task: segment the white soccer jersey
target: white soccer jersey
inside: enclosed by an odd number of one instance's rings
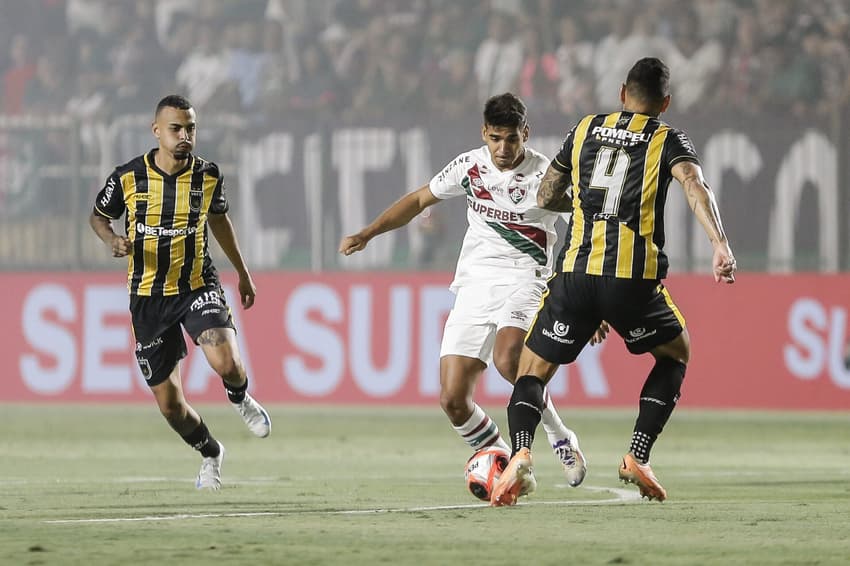
[[[559,214],[538,207],[536,198],[539,184],[550,162],[543,154],[525,147],[525,157],[515,170],[501,171],[493,164],[487,145],[458,156],[430,181],[430,190],[437,198],[444,199],[462,195],[466,196],[468,225],[458,260],[452,289],[472,283],[510,283],[518,280],[548,278],[551,273],[553,261],[552,250],[557,237],[554,226]]]

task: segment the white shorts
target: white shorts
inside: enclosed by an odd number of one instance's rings
[[[497,331],[506,326],[519,328],[524,331],[528,330],[540,306],[542,294],[546,287],[545,281],[528,280],[516,285],[474,286],[463,286],[457,289],[455,303],[447,318],[442,339],[440,356],[453,355],[460,355],[479,359],[486,363],[491,361]]]

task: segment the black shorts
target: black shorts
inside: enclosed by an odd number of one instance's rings
[[[166,380],[180,359],[186,356],[187,350],[181,328],[181,324],[195,343],[203,332],[211,328],[234,328],[230,310],[221,287],[216,284],[187,293],[168,296],[130,296],[130,306],[133,330],[136,343],[135,352],[138,364],[147,383],[151,387]]]
[[[549,281],[542,305],[526,338],[526,345],[534,352],[549,362],[561,364],[572,362],[588,342],[603,320],[607,321],[624,340],[629,351],[634,354],[642,354],[677,337],[685,327],[685,320],[660,280],[641,280],[589,275],[581,273],[559,273]]]

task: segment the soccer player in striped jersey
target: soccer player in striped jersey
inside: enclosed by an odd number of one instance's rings
[[[555,225],[559,212],[537,206],[537,189],[550,161],[545,156],[525,145],[529,132],[524,102],[511,93],[490,97],[485,106],[482,136],[485,145],[459,155],[425,185],[406,195],[379,214],[374,221],[358,233],[343,238],[339,247],[340,254],[348,255],[364,249],[370,240],[380,234],[404,226],[429,206],[454,197],[465,197],[468,224],[451,287],[457,298],[445,326],[440,355],[441,406],[460,437],[475,451],[494,446],[507,447],[495,423],[473,400],[476,381],[491,359],[502,376],[513,383],[524,337],[538,306],[552,267]],[[571,486],[578,486],[585,476],[586,464],[575,434],[563,424],[548,395],[544,390],[545,400],[542,409],[543,424],[553,449]]]
[[[199,346],[213,370],[220,375],[228,398],[254,436],[267,437],[272,425],[267,411],[247,393],[248,381],[240,356],[232,316],[207,249],[208,227],[239,275],[238,287],[243,308],[251,308],[257,291],[241,254],[229,216],[224,181],[217,165],[192,154],[196,131],[196,116],[188,99],[172,94],[162,99],[156,108],[152,131],[158,142],[158,147],[116,168],[97,195],[89,223],[95,232],[110,248],[114,257],[127,257],[131,316],[137,362],[163,416],[174,430],[204,458],[195,486],[201,489],[220,489],[224,447],[211,434],[204,421],[185,399],[178,362],[188,353],[180,325]],[[115,234],[111,222],[125,215],[125,235]]]
[[[568,133],[561,150],[548,168],[538,193],[538,203],[544,208],[560,202],[574,210],[565,241],[544,301],[530,329],[519,361],[518,376],[508,408],[508,420],[514,456],[490,496],[492,505],[511,505],[533,485],[531,446],[544,404],[544,387],[560,364],[573,362],[603,319],[623,337],[631,354],[651,354],[656,361],[640,392],[638,413],[628,454],[624,456],[619,471],[620,479],[637,485],[642,496],[663,501],[668,496],[649,466],[650,451],[678,401],[690,352],[689,338],[682,315],[661,280],[666,276],[668,264],[664,250],[663,214],[668,186],[674,177],[683,187],[688,203],[713,244],[712,271],[717,282],[733,283],[736,263],[721,222],[714,196],[704,179],[695,150],[687,135],[657,118],[670,104],[668,69],[657,57],[637,60],[620,91],[623,111],[586,116]]]

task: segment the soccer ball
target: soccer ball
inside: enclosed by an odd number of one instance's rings
[[[493,486],[507,466],[510,458],[509,452],[501,448],[491,447],[476,452],[470,457],[466,464],[464,475],[467,486],[470,492],[479,499],[489,501]]]

